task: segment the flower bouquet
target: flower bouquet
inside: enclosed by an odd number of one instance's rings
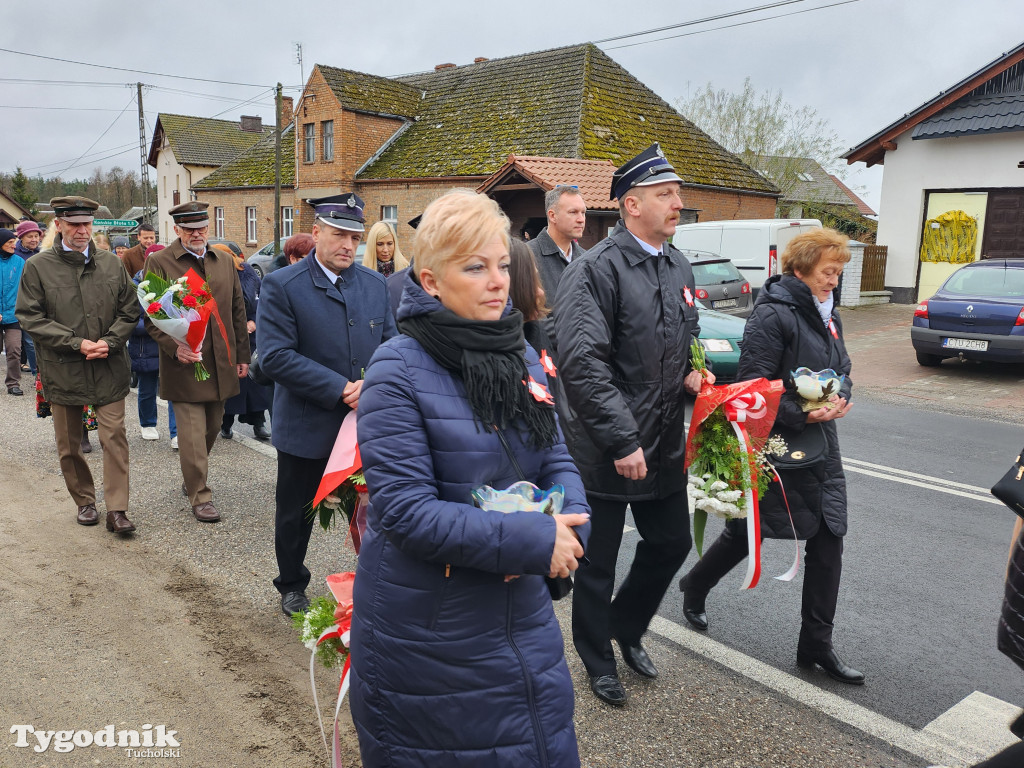
[[[218,322],[222,336],[227,345],[227,333],[208,284],[194,270],[190,269],[185,275],[171,282],[151,272],[147,272],[145,279],[137,285],[137,296],[149,320],[159,329],[180,344],[186,344],[196,355],[200,353],[210,317],[214,317]],[[210,376],[202,361],[194,362],[195,378],[199,381],[209,380]]]
[[[317,716],[324,746],[331,760],[332,767],[340,767],[340,743],[338,720],[341,704],[348,689],[350,664],[349,651],[350,634],[353,609],[353,586],[355,574],[351,571],[327,576],[327,582],[333,597],[322,596],[313,601],[306,611],[293,613],[292,618],[293,624],[300,633],[300,639],[311,652],[310,665],[310,679]],[[333,738],[333,750],[328,747],[319,704],[315,681],[315,665],[316,661],[331,669],[341,667],[341,675],[334,719]]]
[[[765,493],[773,475],[767,460],[768,454],[780,447],[767,442],[784,387],[781,381],[761,378],[722,386],[703,384],[695,403],[686,444],[686,460],[690,474],[687,491],[694,504],[694,540],[698,553],[702,556],[704,531],[709,512],[727,518],[746,518],[749,552],[747,573],[742,589],[753,588],[760,579],[760,524],[758,503]],[[695,341],[691,354],[695,369],[704,372],[703,351]]]
[[[356,413],[352,410],[344,419],[324,473],[310,509],[310,515],[319,522],[323,530],[329,530],[337,513],[343,514],[350,532],[355,550],[358,555],[362,535],[365,530],[365,512],[369,502],[368,491],[362,471],[361,459],[356,438]]]

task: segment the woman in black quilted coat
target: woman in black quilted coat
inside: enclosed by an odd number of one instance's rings
[[[801,629],[797,650],[797,665],[810,669],[819,666],[837,681],[861,685],[865,675],[844,663],[832,646],[832,633],[842,566],[843,538],[847,530],[847,495],[835,420],[844,417],[851,407],[850,360],[843,341],[842,325],[832,296],[849,255],[848,238],[831,229],[817,229],[792,239],[781,258],[782,274],[770,277],[764,284],[745,329],[737,377],[740,381],[762,377],[786,381],[786,390],[781,399],[776,423],[799,433],[815,421],[823,424],[827,447],[825,462],[810,468],[785,470],[780,473],[798,538],[806,540]],[[679,584],[684,594],[684,614],[691,625],[702,631],[708,628],[704,602],[710,590],[748,554],[745,519],[728,522],[723,533]],[[804,412],[789,373],[801,366],[816,371],[829,368],[847,376],[839,393],[832,396],[832,407]],[[769,538],[792,538],[793,531],[779,484],[773,482],[760,504],[761,536]]]

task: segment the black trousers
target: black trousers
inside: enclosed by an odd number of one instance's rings
[[[814,653],[832,649],[832,634],[842,568],[843,538],[833,534],[822,519],[817,533],[806,541],[801,615],[802,619],[798,650],[805,653]],[[696,563],[685,578],[686,593],[690,598],[705,596],[726,574],[748,556],[748,546],[746,532],[746,520],[737,519],[728,521],[722,534],[705,552],[703,558]]]
[[[616,674],[616,664],[611,642],[613,636],[628,645],[636,645],[646,631],[677,571],[683,564],[692,544],[686,494],[682,491],[662,499],[629,503],[640,537],[629,573],[612,601],[617,558],[623,532],[627,502],[588,497],[591,508],[591,532],[586,553],[590,563],[576,571],[573,595],[572,628],[574,645],[590,676]]]
[[[275,549],[279,571],[278,577],[274,579],[274,585],[281,594],[294,591],[304,592],[310,581],[311,575],[304,562],[314,521],[308,512],[327,465],[327,457],[320,459],[309,459],[278,451],[278,465],[276,495],[275,534]]]

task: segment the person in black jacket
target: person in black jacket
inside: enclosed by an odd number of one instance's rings
[[[863,684],[865,675],[845,664],[833,648],[832,637],[842,566],[843,538],[847,531],[847,494],[835,421],[849,413],[852,384],[850,377],[851,363],[843,340],[841,319],[834,304],[834,291],[849,255],[848,238],[831,229],[815,229],[791,240],[780,260],[783,273],[767,279],[745,328],[737,377],[740,381],[762,377],[786,382],[775,423],[798,433],[818,422],[823,426],[827,447],[824,463],[809,468],[781,470],[782,488],[774,481],[760,503],[761,536],[769,538],[792,538],[794,526],[798,537],[807,541],[802,601],[802,622],[797,651],[797,665],[808,669],[819,666],[834,679],[851,684]],[[708,592],[748,554],[745,520],[735,519],[728,522],[723,533],[679,584],[684,594],[684,616],[698,631],[708,629],[705,602]],[[846,377],[839,392],[832,395],[830,406],[804,412],[790,373],[800,366],[816,371],[830,368]]]
[[[674,233],[682,207],[679,178],[656,144],[615,171],[611,196],[618,199],[622,218],[610,236],[568,265],[559,280],[554,319],[559,374],[571,415],[564,427],[567,442],[583,478],[592,512],[592,532],[588,552],[590,564],[576,573],[573,607],[573,641],[590,677],[591,689],[600,700],[613,705],[624,705],[627,695],[619,679],[611,639],[616,638],[626,664],[645,678],[659,674],[640,641],[692,545],[684,466],[684,389],[696,394],[702,382],[701,373],[692,369],[689,349],[699,333],[694,280],[687,258],[665,241]],[[628,575],[612,601],[616,563],[628,504],[641,538]]]

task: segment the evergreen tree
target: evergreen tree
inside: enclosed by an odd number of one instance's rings
[[[24,208],[29,211],[30,215],[35,216],[36,212],[35,203],[37,202],[29,187],[29,180],[23,172],[20,166],[18,166],[14,175],[11,179],[10,186],[10,195],[12,199]]]

